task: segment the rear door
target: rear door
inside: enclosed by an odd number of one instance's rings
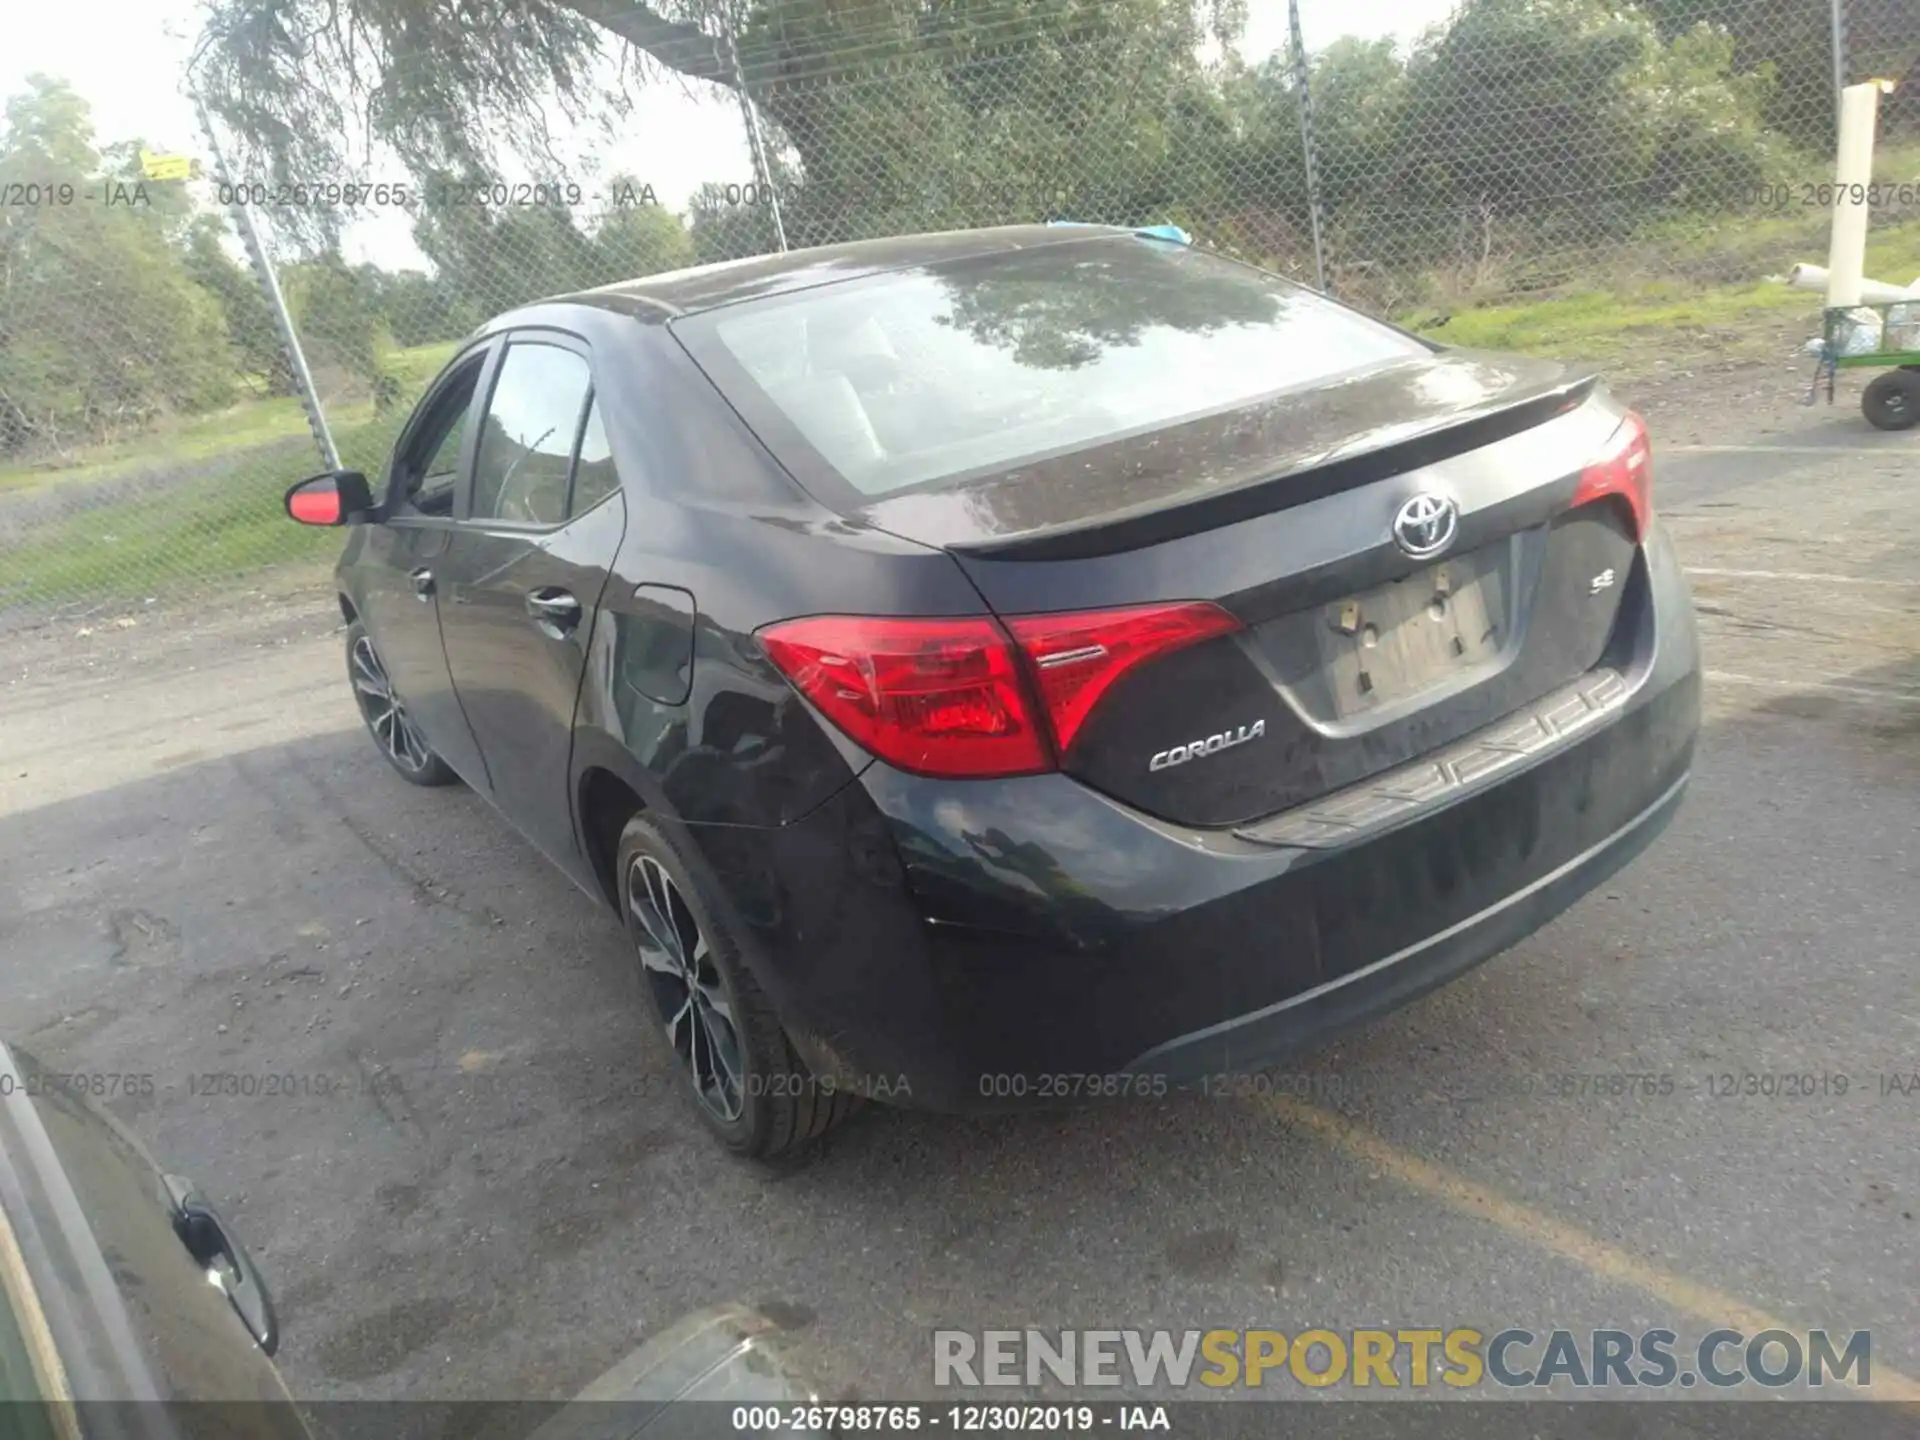
[[[436,599],[446,555],[455,533],[455,501],[472,460],[476,427],[470,423],[493,346],[480,344],[453,364],[420,403],[397,445],[386,482],[385,519],[356,533],[360,549],[349,570],[355,605],[395,689],[431,747],[472,787],[484,795],[490,787],[480,750],[454,689],[442,644]]]
[[[625,508],[593,385],[590,351],[572,336],[543,330],[510,335],[481,412],[473,475],[441,572],[440,623],[451,678],[492,777],[494,802],[525,835],[571,874],[590,880],[574,838],[569,776],[573,720],[592,629],[608,575],[624,534]]]

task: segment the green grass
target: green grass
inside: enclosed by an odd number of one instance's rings
[[[287,440],[308,438],[309,430],[303,407],[295,397],[271,397],[244,402],[222,411],[191,417],[122,441],[88,447],[58,467],[43,463],[0,467],[0,492],[109,480],[141,469],[215,459]],[[456,346],[451,342],[396,351],[385,363],[384,370],[399,382],[403,394],[410,398],[418,394],[451,356]],[[329,408],[326,416],[339,444],[340,433],[364,426],[374,418],[371,402]]]
[[[1430,303],[1401,316],[1402,322],[1451,344],[1576,357],[1632,370],[1662,359],[1762,357],[1781,353],[1781,334],[1803,320],[1806,339],[1821,329],[1821,296],[1772,281],[1799,261],[1826,264],[1831,212],[1801,205],[1796,182],[1783,209],[1710,221],[1688,217],[1649,227],[1611,256],[1594,258],[1582,283],[1564,285],[1537,300],[1456,308],[1444,326],[1430,327],[1436,308]],[[1920,217],[1896,220],[1877,215],[1869,236],[1866,274],[1890,283],[1907,284],[1920,277]],[[1875,158],[1878,183],[1920,184],[1920,144],[1882,145]],[[1799,178],[1816,182],[1828,178],[1815,171]]]
[[[285,517],[282,495],[292,482],[321,468],[302,426],[293,434],[223,457],[230,462],[222,471],[194,475],[161,491],[84,509],[33,527],[29,543],[0,553],[0,604],[46,604],[82,598],[131,602],[231,580],[236,575],[287,562],[327,563],[339,551],[340,533],[301,526]],[[403,411],[334,432],[344,465],[374,474],[381,469],[407,413]]]
[[[110,479],[142,468],[174,462],[202,461],[307,434],[307,424],[299,401],[289,396],[248,401],[219,412],[205,414],[126,440],[87,447],[67,462],[16,465],[0,468],[0,491],[35,489],[51,485],[81,484]]]
[[[1746,278],[1714,285],[1684,278],[1624,278],[1525,304],[1494,305],[1456,311],[1445,325],[1425,329],[1434,339],[1465,346],[1567,356],[1634,369],[1658,359],[1676,361],[1705,352],[1716,358],[1779,354],[1781,330],[1803,319],[1807,338],[1821,329],[1821,296],[1767,278],[1785,272],[1798,260],[1825,263],[1825,216],[1821,211],[1810,238],[1806,221],[1757,222],[1742,239],[1741,250],[1752,252]],[[1920,220],[1885,227],[1870,236],[1866,269],[1869,275],[1893,283],[1911,283],[1920,273]],[[1689,256],[1677,247],[1668,256],[1674,270],[1685,270]],[[1725,250],[1719,250],[1719,263],[1730,263]]]
[[[276,477],[242,485],[225,476],[217,482],[190,482],[169,492],[84,512],[36,531],[30,548],[0,555],[0,595],[6,603],[48,602],[88,596],[106,601],[136,601],[288,561],[324,562],[338,552],[339,535],[298,525],[285,517],[279,500],[286,486]]]
[[[299,526],[286,518],[281,503],[287,485],[322,468],[302,408],[294,398],[257,400],[114,445],[94,447],[60,470],[24,467],[0,471],[0,500],[55,485],[73,493],[96,486],[132,486],[136,471],[176,469],[190,473],[160,490],[81,509],[32,525],[26,544],[0,551],[0,605],[53,603],[84,598],[107,602],[137,602],[287,562],[326,563],[339,550],[339,533]],[[377,418],[370,402],[330,409],[327,417],[344,465],[375,474],[382,469],[412,400],[452,355],[454,344],[400,351],[385,366],[400,383],[406,404]]]
[[[1703,290],[1679,281],[1648,282],[1629,296],[1616,291],[1583,292],[1524,305],[1492,306],[1456,313],[1447,324],[1430,332],[1435,338],[1465,346],[1533,353],[1572,353],[1602,361],[1642,349],[1649,338],[1659,340],[1670,355],[1679,353],[1687,342],[1675,332],[1686,329],[1739,329],[1760,317],[1805,312],[1817,330],[1819,297],[1775,283],[1762,282]]]

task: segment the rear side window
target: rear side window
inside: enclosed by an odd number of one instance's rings
[[[580,444],[574,475],[569,517],[578,515],[600,502],[618,488],[618,480],[597,397],[591,401]]]
[[[791,295],[731,305],[674,322],[676,335],[796,477],[828,475],[867,497],[974,476],[1427,355],[1421,342],[1275,276],[1177,244],[1126,236],[1026,249],[813,288]]]
[[[535,342],[514,342],[506,352],[488,404],[477,451],[470,517],[539,526],[559,525],[567,518],[572,463],[592,379],[587,361],[572,349]]]

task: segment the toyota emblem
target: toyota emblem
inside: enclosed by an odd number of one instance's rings
[[[1412,558],[1426,558],[1444,550],[1454,541],[1458,528],[1458,507],[1449,497],[1430,492],[1422,492],[1411,497],[1400,507],[1393,520],[1392,532],[1396,545]]]

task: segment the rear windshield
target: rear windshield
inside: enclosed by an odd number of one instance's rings
[[[804,483],[836,479],[866,498],[969,478],[1428,354],[1420,342],[1276,277],[1172,242],[1109,236],[821,286],[790,295],[726,306],[675,322],[674,331],[777,457]]]

